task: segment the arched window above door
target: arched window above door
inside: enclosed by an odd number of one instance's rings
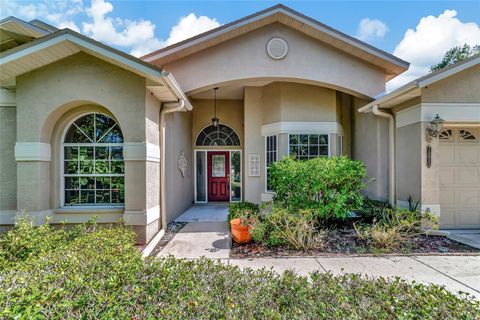
[[[217,128],[212,125],[205,128],[201,131],[197,137],[196,142],[196,146],[240,146],[240,139],[236,132],[231,128],[223,124],[219,124]]]

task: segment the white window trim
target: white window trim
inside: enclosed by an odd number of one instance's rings
[[[64,143],[66,134],[75,121],[85,116],[92,114],[102,114],[107,116],[113,119],[116,123],[119,128],[120,128],[117,120],[110,116],[100,112],[89,112],[78,116],[68,122],[64,130],[61,138],[60,163],[60,174],[61,178],[60,185],[60,209],[67,209],[74,208],[79,210],[104,209],[124,209],[125,204],[113,205],[115,204],[97,205],[88,204],[82,205],[65,205],[65,177],[80,177],[83,175],[75,174],[65,174],[65,147],[74,146],[87,146],[92,147],[99,146],[103,147],[118,146],[122,146],[122,151],[123,153],[124,143]],[[87,176],[108,176],[113,177],[120,176],[124,177],[126,175],[124,174],[100,174],[84,175]],[[122,159],[124,162],[125,164],[125,159]]]
[[[267,182],[268,178],[267,174],[268,172],[267,159],[267,138],[270,137],[275,137],[276,141],[275,160],[273,161],[278,161],[279,143],[279,138],[277,134],[272,134],[274,135],[269,135],[264,137],[264,162],[265,174],[264,181],[265,185],[264,189],[265,193],[273,194],[274,193],[272,190],[268,190],[267,187]]]

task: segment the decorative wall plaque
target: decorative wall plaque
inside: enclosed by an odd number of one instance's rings
[[[260,176],[260,155],[258,154],[249,154],[248,159],[248,170],[249,176],[253,177],[257,177]]]
[[[188,167],[188,162],[186,158],[185,159],[185,154],[182,150],[179,155],[177,161],[177,167],[180,172],[181,172],[182,178],[184,178]]]

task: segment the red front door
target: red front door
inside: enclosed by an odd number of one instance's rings
[[[229,151],[217,151],[215,152],[207,152],[208,158],[208,201],[218,201],[227,202],[230,200],[229,193]]]

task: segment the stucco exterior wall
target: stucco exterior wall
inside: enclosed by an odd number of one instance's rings
[[[477,65],[445,79],[435,83],[422,89],[422,102],[433,103],[476,103],[480,102],[480,65]]]
[[[421,200],[421,182],[422,170],[421,166],[422,152],[422,144],[421,139],[422,135],[421,128],[421,123],[417,121],[417,123],[401,127],[396,129],[396,195],[397,201],[408,202],[410,195],[414,201]]]
[[[148,242],[159,226],[159,159],[148,160],[142,153],[158,150],[159,140],[159,115],[160,103],[146,91],[145,79],[125,70],[83,53],[79,53],[21,76],[17,77],[17,141],[51,147],[51,159],[17,162],[17,210],[25,209],[35,215],[58,215],[73,223],[77,223],[87,219],[91,214],[104,215],[100,220],[105,222],[106,217],[113,217],[119,214],[118,210],[89,211],[81,208],[74,208],[65,213],[61,207],[61,144],[66,127],[76,118],[89,112],[101,112],[111,115],[118,123],[123,133],[125,148],[131,151],[125,159],[125,218],[128,224],[134,225],[137,232],[137,242],[142,243]]]
[[[220,120],[220,123],[228,126],[235,130],[235,131],[239,136],[243,147],[244,139],[244,104],[243,100],[221,100],[217,100],[217,116]],[[211,120],[214,116],[214,101],[209,99],[199,99],[195,100],[192,100],[193,110],[192,128],[191,132],[192,136],[192,145],[195,145],[195,141],[199,133],[206,127],[212,124]]]
[[[261,134],[262,118],[262,94],[263,89],[260,87],[246,87],[245,90],[244,110],[245,126],[245,138],[243,159],[244,177],[244,200],[256,203],[261,203],[261,193],[264,192],[265,178],[265,174],[263,164],[265,163],[264,146],[264,138]],[[260,176],[249,176],[248,171],[248,158],[250,154],[255,154],[260,155]]]
[[[385,86],[383,70],[299,32],[281,24],[275,23],[204,50],[162,66],[168,71],[173,73],[184,91],[190,94],[196,91],[211,88],[221,83],[242,82],[246,79],[269,79],[273,78],[279,81],[290,81],[308,83],[335,88],[344,88],[347,92],[372,97],[383,91]],[[281,37],[288,43],[289,51],[286,57],[281,60],[273,60],[267,55],[266,48],[267,42],[274,37]]]
[[[265,193],[265,139],[262,135],[262,127],[270,125],[293,123],[311,123],[324,125],[325,123],[340,124],[348,135],[345,154],[350,154],[350,137],[351,131],[350,110],[350,100],[341,103],[346,105],[339,105],[335,90],[310,85],[295,83],[275,82],[262,87],[246,87],[244,104],[245,130],[244,161],[244,176],[245,200],[259,203],[262,199],[262,193]],[[248,177],[248,158],[250,154],[259,154],[261,160],[259,177]],[[288,155],[288,132],[274,132],[278,137],[278,160]],[[336,153],[336,134],[331,134],[332,152]],[[294,132],[303,132],[304,128],[300,128]],[[324,133],[328,134],[333,133],[329,131]]]
[[[176,112],[178,113],[167,114],[165,118],[165,130],[166,152],[165,156],[166,172],[166,221],[169,222],[173,220],[181,214],[192,205],[194,198],[194,180],[193,173],[194,167],[192,145],[192,112]],[[178,157],[181,152],[183,152],[188,163],[187,168],[187,172],[183,178],[177,166]]]
[[[38,141],[49,142],[53,127],[62,114],[76,106],[90,103],[101,105],[114,114],[119,123],[126,141],[145,141],[145,79],[115,66],[83,53],[79,53],[59,61],[18,77],[17,82],[17,116],[20,120],[17,130],[17,141]]]
[[[389,179],[389,128],[388,119],[377,117],[371,113],[364,113],[354,112],[354,121],[352,133],[352,155],[353,159],[363,161],[367,170],[367,178],[372,180],[367,184],[364,194],[370,198],[388,201]],[[354,105],[356,109],[368,102],[359,99],[355,99]]]
[[[14,150],[16,138],[16,108],[13,106],[0,106],[0,211],[5,210],[17,210],[17,190],[16,163],[14,154]],[[2,219],[0,215],[0,224],[2,224]]]

